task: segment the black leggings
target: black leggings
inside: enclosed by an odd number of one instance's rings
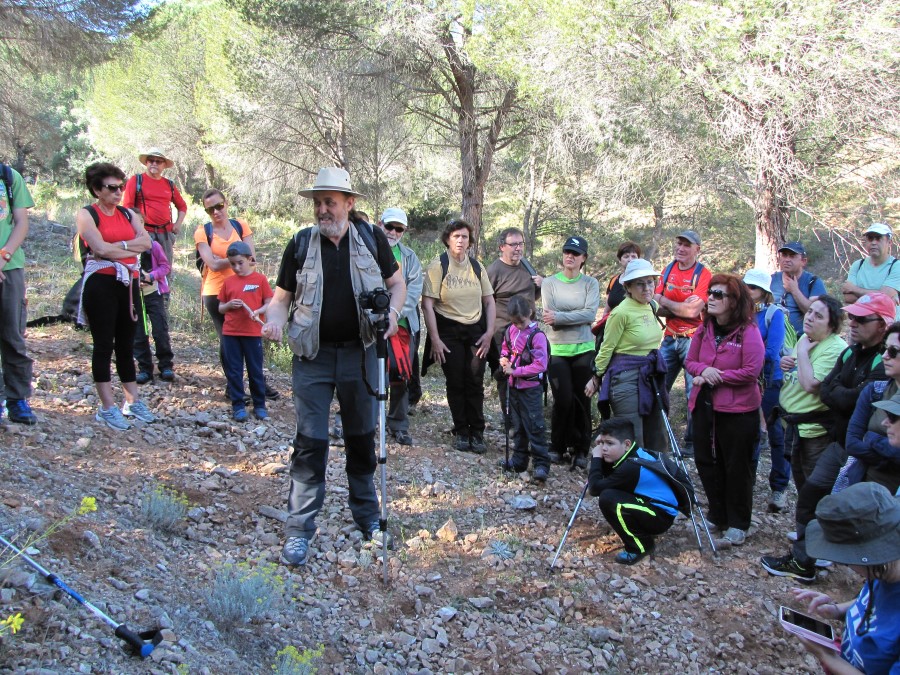
[[[117,375],[122,383],[130,383],[136,381],[136,372],[133,350],[136,322],[132,319],[129,301],[129,291],[137,312],[140,308],[139,287],[136,281],[129,286],[125,286],[112,275],[94,273],[85,281],[82,302],[84,312],[88,320],[93,341],[92,374],[94,382],[101,383],[111,382],[111,360],[114,351]]]
[[[551,356],[548,371],[550,385],[554,399],[551,421],[551,451],[560,455],[564,454],[568,446],[574,447],[575,456],[586,456],[590,445],[591,423],[590,402],[584,391],[585,386],[592,376],[592,365],[595,355],[593,350],[573,356]]]

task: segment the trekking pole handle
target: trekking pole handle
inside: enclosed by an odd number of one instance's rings
[[[145,658],[151,654],[155,648],[156,644],[146,641],[139,635],[130,629],[123,623],[115,627],[115,635],[129,645],[135,655]]]

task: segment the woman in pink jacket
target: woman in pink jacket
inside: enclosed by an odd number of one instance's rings
[[[737,275],[719,274],[711,278],[708,295],[707,318],[692,338],[685,367],[694,380],[689,404],[693,420],[696,467],[709,503],[709,521],[722,532],[722,542],[735,546],[743,544],[751,521],[753,479],[752,456],[759,434],[759,410],[761,403],[759,377],[764,363],[765,349],[755,317],[754,304],[748,288]]]

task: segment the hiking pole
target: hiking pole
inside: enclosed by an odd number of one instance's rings
[[[664,409],[661,394],[655,378],[651,377],[651,381],[660,412],[667,432],[675,461],[678,466],[688,478],[689,483],[688,488],[689,497],[691,504],[691,518],[699,550],[702,552],[703,546],[700,530],[694,511],[698,514],[708,539],[713,555],[717,556],[717,551],[707,522],[696,496],[696,491],[690,479],[684,459],[667,415]]]
[[[583,489],[574,509],[551,564],[550,564],[548,572],[552,572],[554,566],[559,557],[576,518],[578,512],[584,499],[589,486],[589,481],[586,481]]]
[[[24,560],[49,582],[57,587],[87,609],[96,617],[114,629],[114,634],[130,646],[133,654],[145,659],[163,639],[160,630],[152,630],[136,633],[127,627],[126,623],[117,623],[111,618],[68,586],[61,578],[45,569],[23,551],[19,549],[0,535],[0,542]]]
[[[506,438],[505,443],[505,463],[504,468],[509,467],[509,447],[510,441],[509,437],[510,427],[510,388],[511,386],[507,378],[505,396],[505,407],[504,416],[505,426],[504,424]]]

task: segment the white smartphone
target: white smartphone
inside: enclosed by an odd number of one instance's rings
[[[840,644],[835,642],[834,632],[832,626],[825,622],[782,605],[779,612],[781,625],[788,631],[836,651],[840,651]]]

